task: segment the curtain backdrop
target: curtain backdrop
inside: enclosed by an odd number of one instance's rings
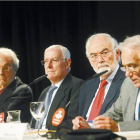
[[[28,84],[41,75],[45,74],[44,68],[40,62],[44,57],[44,51],[48,46],[56,44],[60,44],[68,48],[71,53],[72,63],[71,67],[72,67],[71,73],[75,76],[81,78],[85,80],[94,74],[95,74],[86,57],[85,52],[85,42],[89,36],[95,33],[99,33],[103,32],[108,33],[118,40],[119,42],[124,40],[126,36],[131,36],[136,34],[140,34],[140,2],[136,1],[111,2],[111,1],[106,2],[104,1],[76,1],[78,2],[72,1],[40,1],[42,2],[36,1],[0,1],[0,47],[7,47],[13,49],[17,54],[20,61],[20,67],[17,74],[22,80],[24,82]],[[45,79],[38,83],[31,86],[33,90],[34,94],[34,100],[37,100],[42,90],[46,87],[50,85],[49,79]]]

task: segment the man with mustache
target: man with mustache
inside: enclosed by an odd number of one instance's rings
[[[88,123],[83,123],[83,122],[92,120],[99,115],[100,115],[107,111],[117,99],[119,95],[121,85],[125,78],[125,74],[124,73],[120,68],[119,64],[118,63],[120,52],[117,48],[118,44],[116,40],[109,35],[109,34],[102,33],[100,34],[96,34],[89,37],[86,43],[86,54],[89,61],[91,65],[96,73],[99,73],[103,71],[108,70],[109,71],[99,77],[95,78],[94,78],[86,82],[80,91],[79,96],[79,116],[74,119],[73,120],[73,129],[77,129],[88,128],[93,127],[86,124]]]
[[[110,129],[113,131],[131,131],[140,130],[140,35],[136,35],[131,37],[126,38],[123,42],[119,44],[119,48],[121,52],[121,59],[123,67],[125,70],[125,74],[127,78],[124,81],[121,87],[119,98],[117,100],[107,112],[102,115],[104,116],[99,116],[95,118],[93,124],[94,124],[94,128],[99,129]]]

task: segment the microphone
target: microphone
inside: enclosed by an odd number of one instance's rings
[[[66,105],[64,110],[64,108],[58,108],[55,112],[52,117],[52,125],[56,126],[60,125],[63,120],[63,119],[65,115],[65,110],[74,98],[78,93],[83,86],[84,86],[87,81],[93,78],[100,76],[105,73],[109,71],[107,70],[104,71],[96,74],[95,74],[91,77],[86,80],[80,87],[75,94]]]
[[[86,80],[81,86],[76,93],[72,98],[67,104],[65,107],[66,109],[67,107],[77,94],[83,86],[84,86],[87,81],[93,78],[95,78],[102,75],[107,72],[109,71],[107,70],[104,71],[96,74],[95,74],[91,77]]]
[[[34,79],[36,80],[32,80],[34,81],[28,85],[30,85],[34,83],[36,83],[44,79],[45,77],[46,79],[47,74],[46,74],[42,76],[39,76],[41,77]]]
[[[33,79],[33,82],[26,86],[19,94],[13,101],[13,103],[12,101],[4,112],[5,114],[7,111],[18,98],[23,92],[24,90],[25,92],[25,88],[26,89],[31,85],[40,81],[46,78],[47,74],[46,74],[42,76],[38,78],[37,77],[34,81]]]

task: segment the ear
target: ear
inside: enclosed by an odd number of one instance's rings
[[[71,64],[71,59],[66,59],[66,69],[70,69],[69,68]]]
[[[118,50],[120,49],[116,50],[116,59],[118,60],[120,56],[120,50]]]
[[[15,74],[15,76],[17,72],[17,68],[14,68]]]

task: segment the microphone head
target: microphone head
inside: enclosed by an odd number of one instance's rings
[[[104,71],[93,75],[92,78],[94,78],[102,75],[107,72],[109,71],[107,70]]]
[[[47,76],[47,74],[44,75],[34,80],[33,83],[36,83],[46,78]]]

